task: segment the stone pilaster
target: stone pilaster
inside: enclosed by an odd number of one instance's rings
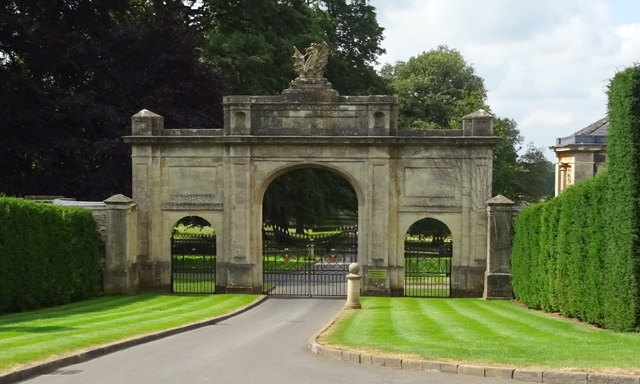
[[[485,276],[483,298],[488,299],[502,299],[509,300],[513,298],[513,294],[511,282],[511,266],[510,262],[511,252],[511,243],[513,232],[513,208],[514,202],[501,195],[499,195],[487,201],[487,214],[488,222],[487,227],[488,231],[487,236],[488,240],[487,245],[487,267],[485,272]]]
[[[138,290],[138,280],[134,265],[136,249],[136,206],[133,200],[123,195],[115,195],[104,201],[106,205],[107,218],[106,222],[107,230],[104,284],[104,292],[108,294],[133,293]]]

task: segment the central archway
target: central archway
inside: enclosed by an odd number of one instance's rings
[[[348,181],[335,172],[323,167],[297,167],[281,173],[270,182],[264,194],[262,203],[263,223],[263,244],[262,251],[263,273],[263,292],[272,295],[303,296],[346,296],[346,276],[349,264],[357,261],[358,245],[357,223],[358,213],[358,199],[355,191]]]

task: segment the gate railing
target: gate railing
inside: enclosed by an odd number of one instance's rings
[[[172,255],[171,260],[171,291],[175,293],[215,293],[216,257],[216,235],[180,234],[173,236],[171,240],[171,251]]]
[[[263,261],[264,291],[273,295],[333,296],[346,296],[346,276],[349,264],[357,260],[357,227],[343,227],[331,233],[313,234],[292,234],[281,228],[266,225],[263,229]]]
[[[405,240],[405,275],[404,296],[425,297],[451,297],[451,276],[452,242],[435,242],[425,241]]]

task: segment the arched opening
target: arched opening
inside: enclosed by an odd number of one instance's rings
[[[346,296],[346,276],[349,264],[357,261],[357,231],[358,201],[356,193],[350,183],[337,173],[325,168],[298,168],[280,175],[271,182],[263,195],[263,291],[272,295],[315,296]]]
[[[214,229],[208,221],[198,216],[188,216],[181,219],[173,226],[171,240],[171,293],[215,293],[216,260],[216,235]]]
[[[451,273],[452,251],[453,247],[450,230],[444,222],[431,218],[425,218],[414,223],[408,230],[405,236],[404,246],[405,264],[405,273],[404,296],[423,297],[451,297]]]

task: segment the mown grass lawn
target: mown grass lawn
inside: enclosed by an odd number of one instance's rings
[[[525,309],[512,302],[470,299],[382,298],[362,297],[363,309],[347,311],[319,341],[337,347],[348,347],[373,352],[408,356],[429,360],[446,360],[502,366],[546,368],[624,374],[640,374],[640,333],[618,333],[604,330],[555,316]]]
[[[0,316],[0,372],[8,371],[33,362],[70,354],[75,351],[132,337],[172,328],[204,320],[225,314],[254,302],[260,296],[252,295],[201,295],[195,296],[149,294],[122,296],[107,296],[72,304],[47,309],[4,315]]]

